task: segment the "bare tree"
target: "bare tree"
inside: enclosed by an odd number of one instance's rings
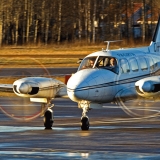
[[[44,30],[45,20],[45,2],[47,1],[44,0],[42,3],[41,16],[41,37],[43,41],[44,39],[44,32],[45,28]]]
[[[143,0],[142,13],[142,41],[145,42],[145,0]]]
[[[0,4],[0,46],[2,46],[2,37],[3,39],[2,35],[2,31],[3,21],[2,17],[3,7],[3,0],[2,0]]]
[[[122,38],[122,35],[128,37],[128,41],[131,37],[133,24],[132,21],[133,17],[130,15],[134,15],[133,8],[133,3],[137,2],[139,3],[143,3],[142,21],[144,21],[142,29],[142,38],[144,42],[147,35],[150,36],[152,31],[154,27],[154,23],[152,24],[147,23],[148,18],[144,18],[150,13],[144,8],[148,5],[151,6],[151,22],[155,21],[154,16],[157,18],[158,8],[158,4],[160,4],[160,0],[118,0],[50,0],[42,0],[44,1],[36,0],[1,0],[0,7],[0,47],[3,44],[13,44],[17,45],[21,44],[23,45],[34,42],[35,45],[39,41],[45,44],[58,42],[59,45],[61,41],[73,41],[76,39],[80,41],[84,38],[88,43],[110,39]],[[123,35],[122,32],[122,25],[124,30]],[[122,24],[122,20],[125,23]]]
[[[83,12],[82,8],[82,4],[81,0],[79,0],[78,3],[79,14],[78,23],[78,33],[79,39],[81,42],[82,34],[82,10]]]
[[[49,5],[50,5],[49,1],[46,1],[45,8],[45,45],[47,45],[48,41],[49,27],[49,20],[50,16],[49,18],[50,7]]]
[[[58,40],[57,38],[58,45],[60,43],[61,37],[61,26],[62,12],[62,0],[59,0],[58,14]]]
[[[95,43],[95,28],[97,24],[95,23],[97,22],[96,19],[96,12],[97,4],[97,0],[92,1],[94,2],[93,16],[93,20],[92,25],[93,23],[92,27],[93,29],[92,42]]]
[[[29,41],[29,32],[30,24],[30,20],[31,6],[31,0],[24,0],[26,1],[25,4],[25,9],[26,13],[25,11],[26,15],[25,14],[26,17],[26,43],[30,42]]]
[[[87,23],[88,29],[88,43],[92,42],[91,41],[91,0],[88,0],[87,9],[87,21],[88,25]]]

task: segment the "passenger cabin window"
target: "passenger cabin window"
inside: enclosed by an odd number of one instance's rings
[[[157,57],[153,57],[154,65],[155,69],[156,67],[157,69],[159,60]]]
[[[86,69],[89,68],[93,68],[104,69],[109,70],[117,74],[118,74],[118,67],[116,58],[112,57],[103,56],[100,56],[96,57],[88,57],[86,58],[82,61],[78,70]]]
[[[131,69],[133,72],[137,72],[139,70],[138,65],[138,63],[136,59],[135,58],[131,58],[129,61],[130,67],[131,65]]]
[[[122,73],[126,73],[130,72],[129,64],[127,60],[128,59],[122,59],[120,60],[120,64],[122,71]]]
[[[145,58],[146,57],[138,57],[141,70],[143,71],[148,70],[147,62]]]
[[[152,58],[150,57],[148,58],[149,62],[150,70],[153,71],[154,69],[154,62]]]

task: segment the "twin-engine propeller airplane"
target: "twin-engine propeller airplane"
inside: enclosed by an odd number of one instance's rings
[[[77,72],[69,79],[67,86],[67,92],[70,99],[78,103],[78,107],[83,110],[82,115],[81,121],[82,125],[81,126],[82,130],[89,130],[89,119],[86,114],[90,108],[100,108],[102,105],[102,103],[115,102],[120,100],[125,101],[135,98],[139,96],[146,98],[158,98],[160,94],[160,38],[160,16],[155,31],[155,32],[152,40],[150,46],[140,48],[136,48],[113,50],[109,50],[109,42],[106,50],[99,51],[91,54],[85,57],[82,61],[79,67]]]
[[[47,108],[44,114],[44,126],[48,129],[52,127],[53,121],[53,116],[51,108],[52,107],[51,100],[57,97],[69,96],[70,99],[78,103],[78,107],[82,109],[81,126],[82,130],[89,130],[89,119],[86,113],[92,108],[101,108],[103,103],[113,102],[121,100],[125,101],[136,98],[138,96],[149,98],[158,98],[160,94],[160,75],[159,77],[160,69],[160,17],[152,40],[150,45],[146,47],[113,50],[109,50],[109,43],[112,41],[108,41],[108,45],[106,50],[99,51],[91,54],[85,57],[82,61],[76,73],[72,75],[67,84],[67,86],[63,83],[57,80],[50,78],[37,77],[33,77],[23,78],[18,80],[13,83],[13,90],[16,95],[23,97],[29,97],[31,101],[36,102],[40,102],[43,108]],[[3,84],[0,88],[6,88],[9,86]]]

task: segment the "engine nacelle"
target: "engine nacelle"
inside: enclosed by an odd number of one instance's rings
[[[140,80],[135,83],[135,87],[138,94],[143,97],[154,97],[160,95],[160,76],[155,76],[146,78]]]
[[[67,95],[67,91],[65,90],[66,86],[65,84],[60,81],[56,80],[56,79],[40,77],[27,77],[29,78],[24,78],[17,80],[13,83],[13,90],[15,94],[22,97],[37,98],[54,98],[55,96],[62,95]]]

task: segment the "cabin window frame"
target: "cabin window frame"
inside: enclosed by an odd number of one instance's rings
[[[159,58],[156,56],[157,57],[154,56],[150,58],[154,59],[153,60],[154,64],[154,69],[157,69],[158,67]]]
[[[138,61],[140,70],[144,72],[144,71],[148,71],[148,70],[150,67],[149,62],[148,62],[146,57],[144,56],[139,56],[136,58]],[[142,60],[144,60],[143,63],[144,61],[146,65],[145,69],[142,65]],[[147,68],[146,69],[146,67],[147,67]]]
[[[130,68],[132,72],[138,72],[140,68],[138,62],[138,61],[135,57],[131,57],[129,60],[129,61]],[[133,70],[132,66],[133,68],[133,66],[131,62],[130,61],[133,60],[136,62],[137,68],[138,69]]]
[[[123,58],[119,60],[119,65],[121,69],[121,73],[124,74],[129,74],[131,70],[128,60],[129,59]],[[121,64],[122,60],[126,61],[127,62],[123,64],[127,64],[128,68],[129,69],[126,69],[126,71],[128,72],[124,72],[125,70],[124,70],[125,68],[122,67],[122,62]]]
[[[149,68],[151,72],[154,72],[155,68],[155,64],[153,58],[151,56],[147,56],[146,60],[147,58]],[[151,61],[152,63],[153,64],[150,63]]]

